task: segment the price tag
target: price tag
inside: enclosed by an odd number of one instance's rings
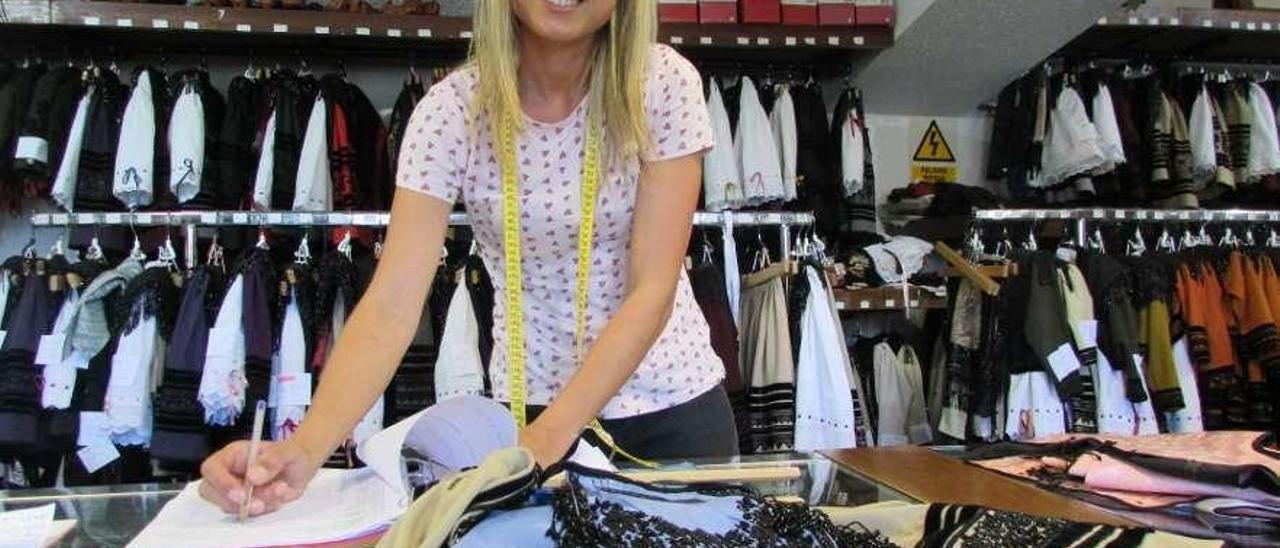
[[[105,413],[100,411],[81,411],[80,416],[77,445],[82,446],[90,446],[103,441],[109,442],[110,426],[110,422]]]
[[[1252,22],[1248,22],[1247,24],[1246,22],[1246,30],[1251,31],[1256,31],[1257,27],[1256,23]]]
[[[119,27],[130,28],[134,26],[132,19],[126,18],[121,18],[116,20],[116,26]]]
[[[1106,215],[1106,211],[1099,209],[1093,209],[1092,212],[1092,217],[1095,219],[1104,219]]]
[[[248,24],[236,24],[235,29],[238,32],[244,33],[248,33],[252,32],[252,26]]]
[[[50,216],[50,218],[53,224],[61,225],[68,224],[69,220],[69,215],[65,214],[54,214]]]
[[[909,307],[913,308],[917,308],[921,305],[919,300],[911,300],[909,303]]]
[[[1261,29],[1264,31],[1271,31],[1272,29],[1272,24],[1267,22],[1263,22],[1262,24],[1261,22]]]
[[[232,218],[233,224],[241,225],[248,224],[249,216],[245,213],[233,213]]]
[[[325,225],[329,223],[329,215],[326,213],[313,213],[312,216],[312,224]]]
[[[862,309],[870,309],[871,305],[870,301],[866,300],[863,300],[859,302],[859,308]]]
[[[797,39],[792,36],[784,37],[784,44],[787,46],[795,46],[797,43]]]
[[[316,26],[314,29],[314,34],[321,35],[326,35],[330,34],[330,28],[327,26]],[[276,32],[281,32],[280,30]]]
[[[699,44],[702,45],[711,45],[713,42],[712,38],[707,36],[703,36],[699,37]]]
[[[371,34],[371,30],[367,27],[355,27],[355,34],[359,36],[368,36]]]
[[[417,29],[417,36],[421,38],[429,38],[433,35],[431,29],[423,28],[419,28],[421,29]]]
[[[804,37],[803,40],[804,44],[807,45],[812,46],[817,44],[817,41],[815,37]]]
[[[1038,220],[1042,220],[1046,218],[1047,216],[1047,212],[1043,210],[1039,210],[1034,212],[1034,217]]]
[[[44,408],[66,409],[70,407],[77,375],[77,368],[64,364],[46,366],[43,371],[43,384],[41,394],[41,403]]]
[[[1169,24],[1172,26],[1180,26],[1181,22],[1179,18],[1175,17],[1174,17],[1170,19]]]
[[[153,215],[148,213],[135,213],[135,224],[142,225],[147,225],[152,223],[153,219]]]
[[[100,26],[101,22],[100,18],[95,16],[84,16],[83,19],[83,24],[87,26]]]
[[[831,36],[827,38],[827,44],[831,46],[840,46],[840,38],[836,36]]]
[[[1102,26],[1107,25],[1109,21],[1107,17],[1103,17],[1099,18],[1096,24],[1100,26]]]
[[[842,301],[836,301],[835,306],[836,310],[845,310],[846,308],[846,303]]]
[[[105,215],[105,222],[108,224],[120,224],[123,220],[123,215],[119,213],[109,213]]]
[[[1241,26],[1239,21],[1231,21],[1229,25],[1230,29],[1234,30],[1238,30]]]
[[[218,213],[200,213],[200,220],[201,224],[212,225],[218,224]]]
[[[65,334],[53,334],[41,336],[34,362],[37,365],[60,365],[62,362],[63,351],[65,347]]]
[[[859,35],[852,38],[855,45],[860,46],[864,45],[865,43],[865,39],[864,37]]]
[[[280,391],[278,403],[283,406],[309,406],[311,402],[312,390],[311,373],[303,373],[295,375],[282,374],[277,377]]]
[[[1187,211],[1180,211],[1182,212],[1178,212],[1178,218],[1185,221],[1190,220],[1191,216],[1191,212]]]
[[[76,452],[85,469],[88,473],[93,473],[104,467],[119,458],[119,454],[113,443],[108,441],[96,443],[82,448]]]
[[[1209,19],[1205,19],[1201,21],[1204,28],[1213,28],[1214,26],[1214,22]]]
[[[683,37],[679,36],[671,36],[668,41],[672,44],[680,45],[683,44]]]
[[[770,45],[770,39],[767,37],[758,37],[756,41],[757,45],[763,46],[767,46]]]
[[[365,213],[363,214],[355,214],[353,220],[353,224],[363,226],[376,226],[380,224],[378,214]]]
[[[400,29],[390,28],[387,31],[387,36],[390,37],[397,38],[402,37],[402,32]]]
[[[892,299],[885,299],[884,302],[884,307],[887,308],[895,308],[896,306],[896,300]]]
[[[473,35],[472,31],[468,30],[465,30],[460,32],[460,38],[465,39],[471,39]]]
[[[153,29],[168,29],[170,25],[168,21],[163,19],[152,19],[151,24]]]
[[[1130,16],[1132,17],[1128,17],[1127,21],[1129,25],[1138,25],[1140,22],[1139,18],[1135,16]]]
[[[1158,17],[1152,17],[1147,20],[1147,24],[1151,26],[1155,26],[1160,24],[1160,21]]]
[[[184,21],[183,28],[187,30],[199,30],[201,25],[196,21]]]
[[[273,26],[273,32],[278,33],[287,33],[289,30],[289,25],[280,23],[274,23]]]
[[[1126,212],[1123,210],[1115,210],[1114,213],[1114,218],[1118,220],[1121,220],[1126,218]]]

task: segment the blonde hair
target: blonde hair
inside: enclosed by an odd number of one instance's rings
[[[598,32],[594,57],[589,67],[588,107],[603,124],[604,145],[614,158],[638,157],[648,145],[648,130],[643,102],[643,90],[650,46],[655,41],[657,28],[656,3],[652,0],[619,0],[609,22]],[[495,139],[503,122],[510,120],[519,131],[523,120],[517,81],[519,50],[517,35],[518,22],[512,6],[513,0],[477,0],[473,17],[473,37],[470,47],[468,64],[475,67],[479,81],[471,110],[477,119],[483,114]]]

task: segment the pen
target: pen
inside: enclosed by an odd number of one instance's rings
[[[264,400],[258,400],[255,409],[253,427],[245,469],[245,498],[241,505],[239,513],[239,520],[242,524],[249,516],[249,509],[252,499],[254,486],[248,479],[248,473],[256,461],[257,455],[262,437],[266,404]]]

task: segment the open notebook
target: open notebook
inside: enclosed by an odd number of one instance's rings
[[[302,497],[273,513],[253,518],[243,524],[198,496],[198,481],[187,486],[179,496],[169,502],[146,528],[128,545],[134,547],[249,547],[318,544],[360,538],[385,528],[408,507],[412,494],[402,454],[407,449],[433,464],[422,473],[427,483],[453,471],[478,465],[491,451],[516,444],[517,435],[509,410],[490,399],[474,396],[460,396],[445,401],[412,416],[371,437],[356,451],[368,467],[356,470],[321,469]]]

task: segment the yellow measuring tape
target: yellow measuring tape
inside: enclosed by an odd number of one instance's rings
[[[499,138],[502,181],[504,269],[506,314],[508,386],[511,409],[518,429],[527,425],[526,401],[523,287],[522,249],[520,221],[521,217],[518,184],[515,122],[509,118],[502,121]],[[581,204],[582,216],[577,242],[574,351],[576,364],[581,365],[585,359],[586,312],[589,282],[591,250],[594,234],[596,200],[600,183],[598,114],[589,108],[582,172]],[[655,463],[635,457],[618,447],[597,419],[593,419],[589,426],[605,444],[617,453],[643,466],[656,467]]]

